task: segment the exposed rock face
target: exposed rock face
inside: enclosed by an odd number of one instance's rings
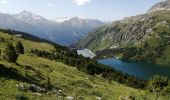
[[[163,30],[162,27],[162,26],[166,26],[168,28],[170,27],[168,23],[170,22],[169,18],[170,16],[170,0],[165,0],[156,4],[149,9],[147,13],[140,15],[129,17],[127,17],[122,20],[113,22],[112,24],[103,26],[93,31],[88,35],[81,39],[76,45],[77,48],[87,48],[93,51],[103,50],[105,49],[109,49],[126,45],[137,44],[137,45],[142,43],[147,38],[152,37],[150,36],[159,38],[157,34],[159,32],[157,31]]]
[[[170,10],[170,0],[165,0],[163,1],[158,3],[151,7],[152,8],[147,11],[150,12],[161,10]]]
[[[156,37],[157,35],[157,30],[156,28],[160,26],[165,26],[169,27],[169,22],[170,12],[169,10],[167,11],[159,11],[151,13],[144,14],[142,15],[134,16],[127,18],[122,19],[124,20],[114,22],[110,25],[106,25],[99,28],[98,28],[85,37],[83,38],[76,44],[77,48],[87,48],[93,51],[108,49],[119,46],[134,44],[139,44],[143,42],[146,38],[152,37]]]

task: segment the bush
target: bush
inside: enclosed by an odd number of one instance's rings
[[[22,94],[18,94],[15,96],[16,100],[29,100],[29,98]]]
[[[148,87],[149,91],[153,92],[154,93],[159,93],[163,90],[168,86],[168,78],[163,76],[158,75],[154,75],[156,76],[152,76],[154,77],[152,78],[148,81]]]

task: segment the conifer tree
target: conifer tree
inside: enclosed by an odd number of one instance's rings
[[[11,62],[16,62],[17,58],[18,57],[14,48],[12,44],[11,43],[7,43],[6,47],[4,51],[4,55],[3,56],[4,60]]]
[[[22,41],[18,41],[16,45],[16,53],[20,54],[24,54],[24,48],[21,42]]]

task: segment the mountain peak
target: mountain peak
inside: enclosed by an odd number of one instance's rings
[[[21,15],[33,15],[33,13],[27,10],[24,10],[19,13]]]
[[[20,14],[15,14],[14,16],[15,18],[28,23],[35,24],[39,22],[41,22],[48,21],[46,19],[39,15],[37,15],[27,10],[24,10],[19,13]]]
[[[148,12],[152,12],[162,10],[170,10],[170,0],[164,0],[160,2],[151,7],[148,11]]]

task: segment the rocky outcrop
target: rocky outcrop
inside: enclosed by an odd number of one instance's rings
[[[151,12],[161,10],[170,10],[170,0],[165,0],[163,1],[162,1],[156,4],[149,9],[148,12]]]

